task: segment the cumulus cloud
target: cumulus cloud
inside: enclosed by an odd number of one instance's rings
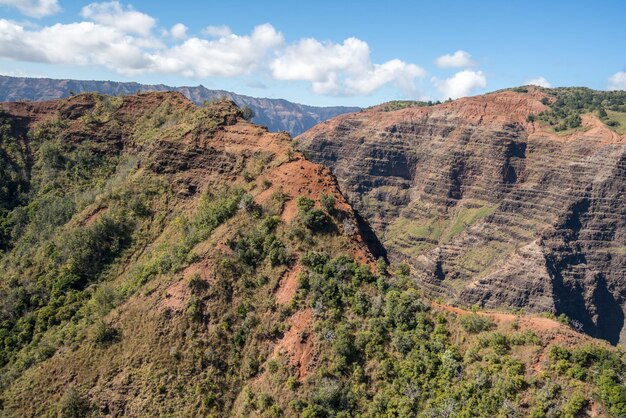
[[[57,24],[37,30],[27,30],[22,26],[0,18],[0,57],[22,61],[80,65],[102,65],[123,72],[132,72],[143,68],[149,64],[143,51],[146,41],[137,39],[120,32],[115,28],[104,26],[91,22],[84,22],[68,24]]]
[[[341,43],[321,42],[315,39],[303,39],[287,45],[282,34],[270,24],[255,26],[250,34],[235,34],[226,26],[210,26],[201,31],[205,36],[189,36],[187,27],[180,22],[170,28],[158,28],[156,19],[116,0],[89,4],[79,12],[86,21],[40,27],[20,23],[0,18],[0,58],[18,61],[81,66],[102,66],[127,75],[135,75],[148,73],[177,74],[187,77],[233,77],[270,71],[274,79],[307,81],[315,93],[327,95],[367,95],[384,86],[394,86],[406,93],[416,94],[415,81],[426,74],[422,67],[396,59],[381,63],[372,63],[369,45],[360,39],[350,38]]]
[[[345,95],[368,94],[385,85],[391,83],[405,91],[414,91],[414,80],[425,75],[425,71],[416,65],[407,63],[396,59],[382,64],[371,63],[369,44],[356,38],[346,39],[342,44],[332,43],[322,43],[314,39],[309,38],[287,47],[271,62],[270,66],[274,78],[281,80],[297,80],[310,82],[312,89],[315,93],[327,95]]]
[[[609,78],[609,87],[608,85],[609,90],[626,90],[626,72],[618,72],[614,74]]]
[[[448,54],[438,57],[435,61],[436,65],[441,68],[465,68],[470,67],[474,65],[474,63],[471,59],[471,55],[467,52],[462,50],[458,50],[452,54]]]
[[[170,32],[171,36],[177,39],[184,39],[187,35],[187,33],[188,27],[181,23],[177,23],[171,28]]]
[[[147,36],[156,23],[154,18],[146,14],[136,11],[130,6],[124,7],[117,1],[110,1],[112,2],[94,3],[85,6],[81,11],[81,16],[87,19],[105,26],[116,28],[126,33],[136,33],[143,36]]]
[[[231,35],[232,33],[231,29],[227,26],[225,25],[221,25],[219,26],[207,26],[202,32],[204,35],[216,37],[223,37]]]
[[[14,7],[16,8],[23,14],[31,17],[38,18],[44,17],[56,13],[60,10],[60,7],[57,0],[0,0],[0,5],[4,5]]]
[[[487,84],[486,78],[482,71],[463,70],[444,80],[441,80],[434,77],[431,80],[433,84],[441,93],[443,99],[454,99],[470,95],[473,90],[480,88],[485,88]]]
[[[213,40],[191,38],[179,45],[149,55],[152,62],[150,70],[167,73],[180,73],[189,77],[234,76],[246,74],[257,68],[269,51],[284,43],[284,37],[270,23],[256,26],[250,36],[241,36],[233,34]]]
[[[125,74],[139,74],[148,72],[169,73],[179,73],[191,77],[226,76],[235,76],[249,73],[261,63],[268,52],[284,42],[283,36],[268,24],[257,26],[249,36],[231,35],[213,40],[190,38],[180,44],[167,48],[159,41],[151,37],[134,36],[123,31],[119,26],[110,26],[92,22],[83,22],[67,24],[57,24],[39,29],[29,30],[19,24],[0,18],[0,57],[21,61],[40,62],[56,64],[89,65],[101,65]]]
[[[553,85],[545,78],[541,76],[536,78],[526,80],[525,85],[534,85],[536,86],[549,88]]]

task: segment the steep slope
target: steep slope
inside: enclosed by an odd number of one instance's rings
[[[9,414],[42,414],[62,396],[67,385],[91,385],[104,413],[140,415],[147,410],[141,399],[126,400],[126,378],[143,369],[134,367],[134,355],[150,365],[156,377],[145,376],[145,391],[157,390],[159,372],[167,374],[171,350],[188,342],[188,338],[177,333],[183,327],[201,328],[204,338],[217,339],[209,348],[220,352],[214,361],[227,362],[233,353],[229,343],[221,343],[220,323],[239,328],[242,305],[228,305],[235,300],[242,304],[267,303],[267,299],[244,301],[239,292],[252,292],[259,286],[264,294],[280,287],[282,297],[290,300],[297,282],[299,239],[287,234],[284,222],[295,223],[296,198],[333,199],[334,221],[325,214],[321,218],[334,237],[321,246],[332,252],[346,254],[364,262],[373,260],[359,236],[357,222],[327,170],[289,151],[289,137],[246,122],[233,102],[219,102],[199,109],[179,93],[150,93],[120,98],[86,94],[62,101],[34,103],[4,103],[3,154],[17,169],[2,177],[7,209],[3,214],[5,256],[2,260],[3,388],[13,387],[4,405]],[[257,327],[267,334],[255,350],[273,345],[281,328],[278,310],[271,310]],[[49,401],[33,405],[24,395],[33,390],[47,393]],[[316,239],[305,229],[291,231],[316,249]],[[220,408],[238,393],[234,387],[219,400]],[[178,404],[173,402],[162,407],[154,405],[154,414]],[[28,367],[52,356],[40,369]],[[234,364],[228,375],[238,375],[240,370]],[[93,349],[99,347],[115,346],[112,350]],[[196,404],[176,408],[198,408]],[[164,338],[171,346],[162,347]],[[11,382],[24,372],[24,378]]]
[[[178,93],[148,93],[119,98],[85,94],[53,102],[1,104],[1,216],[3,253],[0,257],[0,343],[0,414],[4,416],[302,416],[307,417],[376,416],[622,416],[626,411],[626,363],[622,352],[549,319],[487,312],[471,313],[427,302],[407,275],[406,265],[390,267],[370,255],[356,217],[329,171],[292,150],[287,134],[274,134],[243,119],[241,111],[227,100],[198,108]]]
[[[227,98],[233,101],[239,106],[248,105],[255,113],[254,122],[266,126],[273,132],[286,131],[293,135],[298,135],[320,122],[341,114],[360,110],[356,107],[318,107],[299,104],[280,99],[258,98],[238,94],[221,90],[209,90],[203,86],[189,87],[174,87],[163,85],[147,85],[131,82],[94,81],[72,80],[60,80],[40,78],[10,77],[0,75],[0,101],[38,101],[55,99],[69,96],[73,93],[94,92],[113,96],[134,94],[138,92],[164,91],[176,91],[182,93],[199,106],[205,102],[221,98]]]
[[[567,315],[591,335],[615,342],[626,341],[624,314],[626,310],[626,139],[592,114],[564,113],[568,90],[554,91],[530,87],[457,100],[444,104],[385,111],[385,106],[335,118],[319,125],[297,138],[308,157],[331,168],[352,205],[370,222],[393,258],[405,260],[414,267],[414,278],[432,294],[465,305],[477,304],[487,307],[523,308],[536,312],[550,312]],[[604,93],[582,90],[581,95],[573,90],[572,109],[585,109],[584,96],[592,106],[605,100]],[[611,105],[617,111],[624,111],[622,103]],[[538,116],[553,123],[558,134]],[[606,95],[623,101],[622,94]],[[562,124],[552,120],[568,117]]]

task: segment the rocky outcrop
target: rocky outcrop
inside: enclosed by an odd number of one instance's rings
[[[624,315],[626,308],[626,139],[608,128],[592,115],[583,116],[583,128],[567,135],[556,135],[527,120],[527,116],[545,110],[545,92],[532,88],[526,93],[506,91],[454,101],[435,106],[413,107],[389,112],[376,108],[338,117],[319,125],[297,138],[308,157],[330,167],[353,205],[370,223],[394,259],[408,261],[414,268],[414,276],[431,295],[439,295],[462,304],[477,304],[492,308],[524,308],[535,312],[550,311],[579,321],[588,334],[615,342],[626,342]]]
[[[281,99],[259,98],[236,94],[228,91],[220,90],[211,90],[201,85],[197,86],[172,87],[161,84],[155,85],[146,85],[133,82],[62,80],[43,78],[10,77],[0,75],[0,101],[41,101],[67,97],[74,93],[93,92],[115,96],[122,95],[131,95],[139,92],[164,91],[176,91],[181,93],[198,105],[204,102],[220,98],[227,98],[233,101],[239,106],[248,105],[255,113],[254,122],[266,126],[272,131],[286,131],[293,135],[297,135],[321,122],[338,115],[359,110],[359,108],[338,106],[332,107],[323,107],[309,106],[291,102]]]

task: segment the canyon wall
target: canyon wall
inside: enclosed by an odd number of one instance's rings
[[[407,261],[413,268],[413,276],[429,294],[465,305],[477,304],[489,308],[522,308],[535,312],[564,313],[588,334],[606,339],[614,344],[626,341],[624,314],[626,307],[626,209],[624,193],[626,186],[626,140],[592,115],[584,115],[582,129],[557,134],[527,118],[548,109],[545,91],[530,88],[526,93],[506,91],[430,106],[417,106],[391,111],[382,106],[338,117],[317,126],[297,138],[299,145],[311,159],[330,167],[352,204],[370,224],[387,249],[391,259]]]

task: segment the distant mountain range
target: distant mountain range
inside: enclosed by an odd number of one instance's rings
[[[309,129],[319,123],[342,114],[358,111],[360,107],[320,107],[303,105],[280,99],[258,98],[236,94],[232,92],[221,90],[211,90],[201,85],[194,87],[174,87],[161,84],[155,85],[146,85],[134,82],[92,81],[62,79],[14,77],[0,75],[0,101],[41,101],[67,97],[73,93],[94,92],[110,95],[126,95],[138,92],[157,91],[177,91],[182,93],[197,104],[201,104],[205,101],[221,97],[228,97],[240,106],[247,105],[255,112],[254,122],[266,126],[272,131],[286,131],[295,136]]]

